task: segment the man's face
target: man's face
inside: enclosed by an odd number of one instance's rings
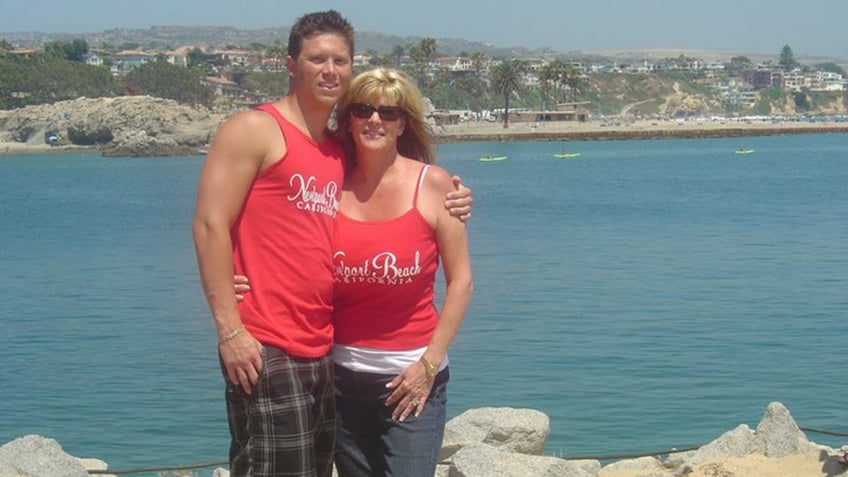
[[[296,59],[287,56],[287,61],[292,80],[297,94],[306,94],[314,100],[332,107],[343,95],[348,89],[352,74],[352,60],[348,43],[341,35],[329,33],[314,36],[303,40],[300,56]]]

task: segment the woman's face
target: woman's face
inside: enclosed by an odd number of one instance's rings
[[[379,150],[390,148],[396,150],[398,137],[402,135],[406,122],[405,117],[406,113],[402,108],[384,98],[368,102],[352,102],[349,108],[351,117],[350,122],[350,132],[358,151]]]

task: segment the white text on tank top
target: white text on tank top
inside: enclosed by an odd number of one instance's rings
[[[339,202],[338,198],[339,185],[334,181],[330,181],[324,186],[323,190],[319,190],[317,186],[317,179],[313,175],[307,178],[299,173],[294,173],[290,179],[289,184],[293,191],[291,195],[287,196],[287,199],[294,204],[297,209],[308,212],[319,213],[335,218],[339,210]]]
[[[398,260],[395,254],[389,251],[381,252],[357,265],[347,265],[344,261],[345,251],[337,251],[334,255],[334,261],[338,261],[334,273],[337,281],[345,283],[363,283],[385,285],[400,285],[412,283],[413,279],[421,273],[420,258],[420,251],[416,250],[413,261],[405,266],[398,265]]]

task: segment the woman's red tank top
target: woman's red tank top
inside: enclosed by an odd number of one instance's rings
[[[334,313],[335,343],[340,344],[386,350],[404,350],[427,346],[438,321],[438,314],[434,302],[434,282],[439,263],[439,257],[435,233],[417,208],[418,197],[428,165],[420,171],[410,210],[398,217],[384,221],[367,222],[351,219],[340,212],[337,227],[336,245],[333,260],[335,283]]]

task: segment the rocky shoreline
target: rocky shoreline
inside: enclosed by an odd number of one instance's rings
[[[96,99],[82,98],[0,112],[0,153],[11,154],[75,150],[98,150],[108,156],[127,156],[131,157],[188,155],[200,153],[209,142],[225,116],[204,109],[182,105],[172,100],[142,96],[128,96]]]
[[[571,459],[542,455],[551,429],[547,414],[532,409],[490,408],[472,409],[450,420],[447,424],[438,467],[434,477],[517,477],[540,476],[578,477],[833,477],[848,474],[848,468],[837,461],[837,457],[848,449],[848,445],[835,449],[809,441],[782,404],[775,401],[768,405],[761,420],[754,430],[744,423],[696,449],[630,458],[605,463],[597,458]],[[31,435],[16,439],[0,447],[0,476],[31,477],[109,475],[108,465],[101,460],[76,458],[66,454],[54,439]],[[228,477],[229,473],[224,467],[210,470],[183,471],[172,475]],[[113,471],[124,474],[129,469]]]
[[[84,98],[0,112],[0,155],[91,150],[101,151],[105,156],[136,157],[196,155],[203,153],[226,115],[183,105],[171,100],[144,96],[90,99]],[[436,127],[435,132],[439,143],[479,141],[564,141],[733,137],[819,133],[848,133],[848,123],[832,121],[810,122],[763,120],[618,120],[577,122],[513,123],[506,129],[499,123],[475,122]]]

